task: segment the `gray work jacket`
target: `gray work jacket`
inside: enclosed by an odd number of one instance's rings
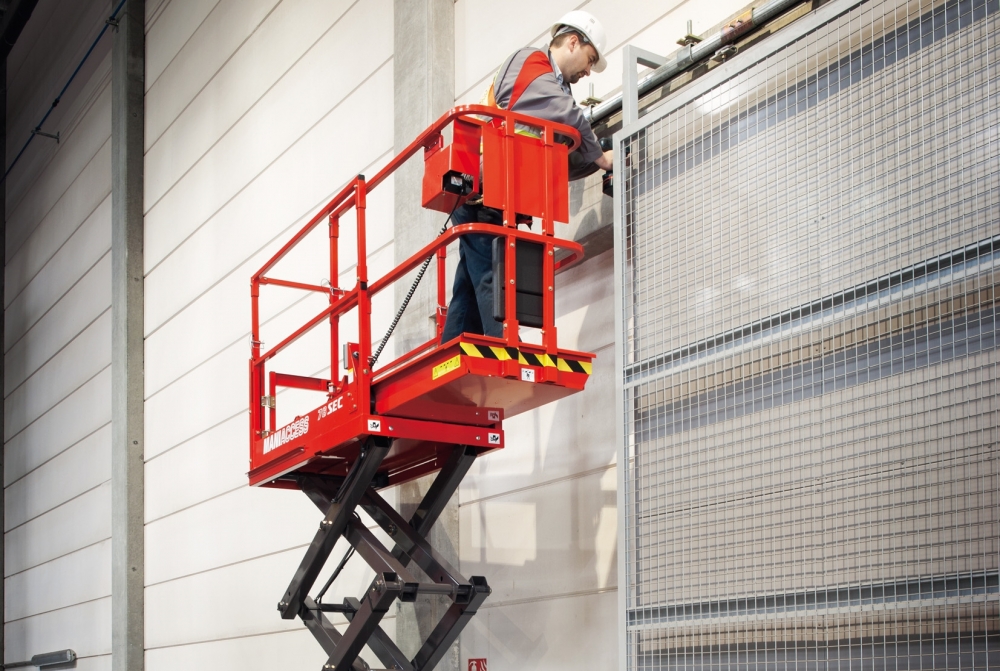
[[[581,146],[570,155],[569,180],[580,179],[599,170],[594,162],[603,152],[587,118],[572,96],[570,86],[557,77],[558,68],[553,62],[553,71],[540,76],[531,83],[516,102],[512,110],[574,127],[580,132]],[[527,46],[517,51],[504,62],[498,71],[494,83],[494,97],[499,107],[506,109],[517,77],[527,58],[534,52],[543,50]]]

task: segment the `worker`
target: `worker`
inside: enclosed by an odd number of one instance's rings
[[[606,66],[605,54],[606,38],[603,26],[588,12],[577,10],[568,13],[550,28],[551,40],[546,50],[528,47],[516,51],[499,67],[483,103],[575,127],[580,133],[581,145],[569,155],[569,180],[580,179],[600,169],[612,170],[613,152],[602,150],[587,118],[572,96],[571,85],[594,72],[602,72]],[[446,342],[465,332],[503,338],[503,324],[493,318],[492,236],[487,234],[460,235],[459,261],[453,286],[453,292],[441,341]],[[481,197],[474,197],[454,210],[452,224],[473,223],[477,222],[502,225],[502,211],[483,206]],[[531,134],[529,129],[518,129],[520,133]]]

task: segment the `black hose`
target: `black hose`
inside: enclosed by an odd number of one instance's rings
[[[387,342],[402,316],[417,287],[434,257],[433,255],[425,260],[420,269],[414,281],[396,314],[387,332],[380,343],[374,354],[370,356],[368,362],[369,368],[374,368],[374,365],[387,343]],[[439,231],[438,236],[442,235],[447,229],[449,223],[458,205],[457,201],[452,211],[448,216],[441,230]]]

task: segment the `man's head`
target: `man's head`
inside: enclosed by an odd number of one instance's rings
[[[550,51],[556,64],[559,68],[564,80],[574,85],[583,77],[590,75],[592,69],[599,61],[599,56],[592,44],[576,31],[570,30],[557,35],[550,44]]]
[[[579,79],[590,74],[592,70],[599,73],[607,66],[604,54],[606,39],[603,27],[598,20],[586,11],[575,10],[568,13],[552,26],[551,33],[550,51],[556,64],[559,68],[564,80],[570,83],[577,83]]]

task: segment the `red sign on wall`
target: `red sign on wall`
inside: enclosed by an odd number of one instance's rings
[[[468,671],[487,671],[487,658],[468,658]]]

